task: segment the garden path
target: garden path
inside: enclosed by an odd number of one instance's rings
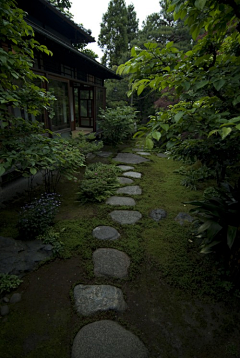
[[[140,341],[138,337],[115,322],[110,320],[102,320],[84,326],[77,334],[74,340],[72,350],[72,358],[115,358],[130,357],[146,358],[149,356],[148,351],[144,344]],[[99,312],[113,310],[117,312],[121,312],[127,309],[127,305],[124,299],[123,293],[121,289],[111,285],[84,285],[80,284],[74,287],[75,306],[79,314],[86,316]],[[93,229],[93,237],[106,242],[106,248],[99,248],[93,253],[94,271],[95,277],[106,277],[110,280],[116,278],[126,278],[128,275],[128,269],[131,263],[130,259],[126,253],[107,247],[107,240],[120,240],[120,235],[114,227],[106,226],[100,226]],[[128,178],[141,178],[141,173],[136,172],[134,166],[123,165],[119,165],[124,177],[120,177],[119,180],[124,186],[118,189],[117,194],[124,195],[141,195],[142,191],[139,185],[126,186],[125,184],[133,183],[133,180]],[[112,220],[118,222],[122,225],[134,225],[134,223],[141,219],[142,215],[139,211],[123,209],[125,210],[115,210],[110,213]],[[141,152],[137,149],[139,155],[130,153],[118,153],[113,160],[128,164],[136,164],[149,161],[140,155],[149,155],[149,153]],[[136,202],[133,198],[121,196],[113,196],[107,199],[106,204],[114,206],[135,206]]]

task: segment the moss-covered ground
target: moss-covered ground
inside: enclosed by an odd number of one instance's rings
[[[191,234],[189,223],[181,226],[174,220],[179,212],[188,212],[190,206],[183,203],[203,197],[201,191],[191,191],[180,185],[180,177],[173,172],[182,164],[166,158],[160,158],[153,153],[149,158],[149,162],[135,165],[135,170],[142,173],[142,178],[134,181],[134,185],[139,184],[143,192],[141,196],[135,197],[136,203],[135,210],[139,210],[144,217],[135,225],[120,225],[112,221],[109,214],[114,208],[104,204],[80,204],[76,200],[77,184],[63,180],[58,188],[62,198],[61,208],[56,218],[55,230],[61,232],[60,239],[64,244],[65,250],[61,258],[46,262],[35,271],[25,276],[24,281],[17,291],[22,293],[22,301],[10,306],[10,314],[1,319],[0,358],[54,358],[67,358],[71,356],[71,345],[77,331],[87,323],[102,319],[113,319],[139,336],[149,349],[150,358],[223,358],[240,357],[240,328],[239,299],[226,289],[227,285],[221,278],[219,268],[213,257],[200,255],[198,246]],[[81,317],[76,314],[72,298],[73,287],[76,283],[91,284],[107,283],[120,287],[124,294],[128,307],[126,312],[119,314],[112,312],[104,313],[89,317]],[[93,273],[92,252],[99,247],[111,247],[126,252],[132,260],[128,278],[123,280],[95,278]],[[0,212],[0,235],[17,237],[16,223],[18,210],[22,203],[23,198],[18,198]],[[113,225],[121,234],[119,241],[103,242],[92,238],[92,230],[99,225]],[[159,222],[154,221],[149,217],[150,211],[157,208],[167,210],[167,217]],[[111,158],[103,158],[103,162],[111,162]],[[124,151],[131,151],[131,147],[125,147]]]

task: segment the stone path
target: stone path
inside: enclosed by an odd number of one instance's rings
[[[125,329],[115,322],[108,320],[101,320],[85,326],[78,332],[74,340],[72,350],[72,358],[147,358],[149,355],[147,349],[137,336]],[[121,289],[112,285],[86,285],[80,284],[75,286],[74,291],[75,308],[80,315],[87,316],[100,312],[113,310],[117,312],[122,312],[128,307],[123,297],[123,293]],[[128,277],[128,272],[131,262],[127,254],[121,251],[106,247],[95,250],[93,254],[94,273],[95,277],[104,277],[109,279],[123,279]],[[129,196],[142,195],[142,188],[138,185],[127,185],[134,183],[133,179],[140,179],[142,174],[136,171],[133,166],[119,164],[118,166],[123,172],[122,176],[118,178],[119,182],[124,186],[118,189],[117,194],[122,196],[112,196],[106,200],[106,204],[113,206],[136,206],[135,200]],[[138,211],[134,210],[114,210],[109,214],[112,220],[123,225],[133,225],[142,218],[142,214]],[[114,227],[108,226],[99,226],[93,229],[92,234],[95,239],[107,241],[116,240],[120,240],[120,235]],[[118,153],[114,160],[122,163],[131,164],[136,164],[150,161],[140,156],[150,154],[138,150],[140,155],[129,153]],[[107,153],[102,152],[97,155],[108,157]]]

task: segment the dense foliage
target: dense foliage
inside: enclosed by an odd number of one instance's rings
[[[105,200],[116,192],[116,190],[120,185],[119,181],[118,181],[117,177],[120,171],[117,167],[113,165],[103,164],[99,162],[99,163],[90,164],[86,169],[84,177],[80,184],[80,189],[78,193],[78,200],[81,202],[101,202]]]
[[[145,49],[133,48],[131,52],[132,58],[124,64],[119,67],[118,72],[130,74],[131,86],[130,94],[136,90],[139,96],[143,90],[156,91],[168,91],[178,99],[178,103],[165,110],[160,111],[149,120],[148,126],[142,129],[142,134],[147,134],[147,145],[152,148],[155,140],[159,142],[168,149],[181,145],[184,139],[192,139],[191,147],[195,152],[195,158],[205,161],[199,150],[199,139],[205,152],[204,156],[209,158],[209,149],[218,147],[214,155],[223,167],[223,171],[230,165],[239,161],[240,153],[237,145],[240,127],[239,105],[240,101],[240,90],[239,86],[240,76],[240,42],[239,27],[240,17],[236,7],[237,3],[233,1],[228,3],[213,1],[175,1],[169,2],[169,11],[174,13],[174,19],[185,19],[194,40],[199,39],[193,49],[185,53],[179,51],[173,42],[168,42],[165,47],[160,49],[157,44],[146,44]],[[221,159],[224,151],[228,157],[225,161]],[[205,34],[197,38],[201,30],[205,30]]]
[[[103,133],[103,139],[104,143],[114,145],[121,143],[126,140],[130,139],[135,131],[136,125],[136,112],[133,107],[127,106],[119,106],[115,108],[108,108],[105,110],[101,110],[99,117],[100,118],[99,125]]]
[[[54,218],[61,203],[59,199],[59,195],[55,193],[46,193],[42,194],[40,198],[36,198],[32,201],[22,207],[19,214],[18,227],[21,239],[26,240],[32,240],[38,236],[44,234],[53,223]]]

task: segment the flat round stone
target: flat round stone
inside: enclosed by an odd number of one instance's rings
[[[175,218],[175,222],[176,221],[181,225],[182,225],[187,222],[191,222],[189,223],[193,222],[194,218],[190,215],[189,214],[184,212],[180,212]]]
[[[127,176],[133,178],[141,178],[142,174],[137,172],[135,172],[129,171],[122,174],[125,176]]]
[[[142,214],[138,211],[122,210],[114,210],[109,214],[113,220],[121,224],[133,224],[135,223],[142,218]]]
[[[112,205],[115,206],[135,206],[136,204],[135,200],[131,198],[127,197],[123,197],[113,196],[106,200],[106,204]]]
[[[83,327],[76,335],[73,342],[71,358],[141,358],[145,358],[149,357],[149,352],[145,346],[138,337],[115,322],[110,320],[101,320],[89,324]]]
[[[112,159],[115,161],[124,163],[129,164],[137,164],[149,161],[149,159],[143,158],[143,157],[136,154],[130,153],[118,153],[116,157]]]
[[[117,178],[120,184],[129,184],[133,183],[133,180],[129,178],[121,177],[119,177]]]
[[[119,165],[116,167],[120,169],[123,171],[135,170],[134,169],[134,167],[133,166]]]
[[[96,239],[103,240],[117,240],[120,236],[119,232],[114,228],[109,226],[98,226],[93,230],[92,234]]]
[[[123,312],[127,307],[126,303],[125,303],[121,289],[115,287],[110,285],[83,285],[81,284],[74,287],[74,293],[75,305],[78,313],[85,316],[91,315],[98,312],[113,310],[119,312]]]
[[[142,189],[137,185],[135,186],[127,186],[120,188],[117,190],[117,194],[121,194],[136,195],[141,195],[142,193]]]
[[[167,212],[165,210],[161,209],[155,209],[151,211],[150,216],[153,220],[157,222],[164,218],[166,218],[167,214]]]
[[[94,251],[93,256],[94,268],[94,272],[95,276],[100,277],[106,277],[123,278],[127,277],[128,273],[128,269],[130,265],[130,259],[127,254],[121,251],[115,249],[107,248],[101,248]]]

